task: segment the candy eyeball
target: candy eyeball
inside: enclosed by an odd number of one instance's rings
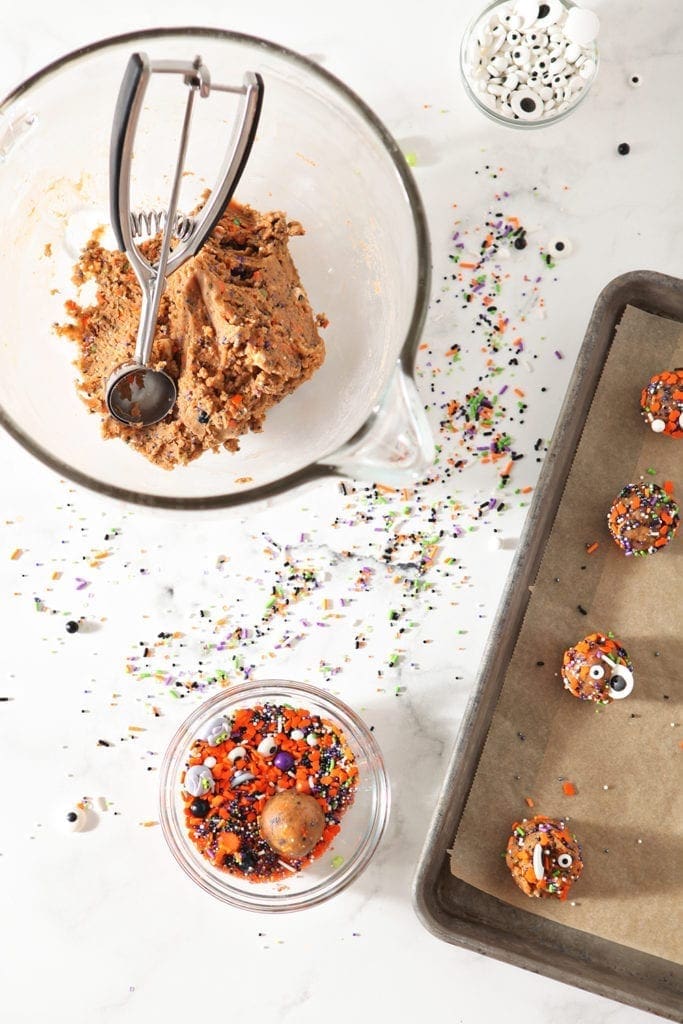
[[[559,19],[563,12],[562,4],[557,0],[549,0],[549,2],[539,4],[538,13],[535,24],[537,26],[548,27],[555,24]]]
[[[513,92],[510,97],[510,106],[514,114],[521,120],[537,120],[541,115],[543,111],[543,102],[540,98],[533,90],[526,88],[522,88]]]
[[[87,822],[87,811],[83,806],[78,804],[61,813],[60,822],[62,828],[65,832],[74,833],[83,831]]]
[[[634,679],[633,674],[627,665],[612,663],[612,671],[608,683],[608,687],[609,693],[612,699],[617,700],[624,699],[630,695],[634,686]]]
[[[567,257],[573,250],[572,242],[563,237],[557,237],[550,240],[548,244],[548,251],[553,258],[560,259]]]
[[[598,680],[603,678],[604,674],[604,669],[599,665],[592,665],[589,671],[590,678]]]
[[[571,867],[573,862],[573,859],[571,855],[567,853],[563,853],[558,856],[557,861],[559,868],[567,869]]]

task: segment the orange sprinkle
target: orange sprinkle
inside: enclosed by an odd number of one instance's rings
[[[525,797],[525,802],[528,807],[533,808],[535,805],[534,800],[530,797]]]
[[[522,389],[518,388],[514,388],[514,393],[520,397],[525,397],[525,393]]]
[[[593,553],[597,550],[599,546],[599,542],[594,542],[586,546],[586,551],[589,555]]]
[[[61,579],[62,575],[61,571],[56,571],[52,573],[51,579],[53,580],[57,580]]]
[[[564,794],[567,796],[575,796],[577,792],[575,785],[569,781],[565,781],[562,786]]]
[[[145,731],[147,730],[143,727],[135,726],[130,726],[129,725],[128,730],[132,732],[140,732]]]
[[[460,267],[468,269],[474,269],[479,265],[475,263],[461,262],[459,265]]]
[[[396,493],[396,489],[388,485],[378,483],[374,485],[376,491],[380,493],[387,494]]]
[[[525,494],[530,493],[533,489],[533,487],[529,485],[525,486],[527,487],[522,488],[520,493]]]
[[[508,476],[512,470],[513,464],[512,460],[509,460],[508,462],[501,472],[500,476]]]
[[[11,556],[11,560],[17,560],[21,557],[23,553],[23,549],[19,548],[18,548],[13,551],[13,552]]]
[[[159,822],[154,820],[150,820],[150,821],[139,822],[141,826],[147,828],[156,826],[160,823]]]
[[[669,495],[673,495],[673,489],[674,489],[672,481],[666,479],[663,484],[663,488],[665,492]]]

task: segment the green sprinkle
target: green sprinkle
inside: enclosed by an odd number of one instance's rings
[[[234,219],[233,217],[233,223],[237,226],[241,226],[241,223],[239,219],[235,217]]]
[[[170,695],[170,696],[176,699],[178,699],[180,696],[178,692],[174,689],[172,688],[168,691]]]
[[[395,652],[390,655],[388,661],[389,667],[395,667],[399,660],[399,654]]]
[[[656,475],[656,470],[653,468],[648,468],[646,472],[650,475],[652,475],[652,476]]]
[[[417,166],[417,154],[412,151],[405,154],[405,158],[408,166],[413,167]]]
[[[344,857],[340,855],[337,855],[331,859],[331,866],[335,869],[339,868],[343,865],[344,861]]]
[[[275,605],[276,601],[276,597],[274,596],[269,599],[269,600],[266,604],[266,608],[269,609],[273,607]]]

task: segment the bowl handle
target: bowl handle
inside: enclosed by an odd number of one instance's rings
[[[385,393],[361,428],[348,442],[331,454],[320,460],[320,464],[333,470],[335,474],[363,480],[393,484],[403,484],[417,480],[424,476],[434,461],[435,449],[433,437],[414,380],[398,361]]]

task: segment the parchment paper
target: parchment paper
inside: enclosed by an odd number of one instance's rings
[[[504,901],[566,925],[683,964],[683,749],[678,745],[683,738],[683,527],[665,550],[648,557],[626,558],[609,536],[606,524],[607,509],[623,485],[643,476],[657,483],[672,480],[680,507],[683,497],[683,441],[653,434],[639,415],[639,391],[652,374],[683,365],[683,326],[628,306],[620,324],[603,371],[544,556],[451,855],[451,870],[457,877]],[[567,902],[527,898],[514,886],[502,856],[514,820],[539,813],[568,819],[582,846],[585,867]],[[559,673],[563,650],[592,631],[612,632],[624,644],[634,665],[635,685],[631,696],[602,708],[573,698],[563,687]],[[572,780],[578,791],[574,798],[563,795],[562,779]],[[586,545],[598,540],[598,551],[587,556]],[[533,810],[525,804],[525,796],[535,800]]]

